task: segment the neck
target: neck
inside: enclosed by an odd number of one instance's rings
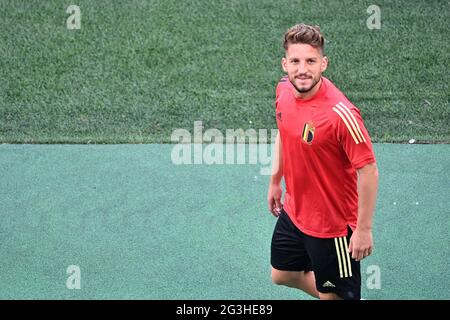
[[[322,81],[322,76],[319,81],[315,84],[316,85],[309,90],[309,91],[301,93],[302,92],[298,92],[294,87],[294,93],[297,98],[302,99],[308,99],[315,95],[319,89],[321,85]]]

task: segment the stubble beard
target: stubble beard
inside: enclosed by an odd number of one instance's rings
[[[296,90],[298,92],[302,94],[306,93],[312,90],[319,82],[321,78],[321,76],[320,76],[315,79],[313,77],[313,82],[309,88],[300,88],[296,86],[295,82],[290,80],[291,83]],[[295,78],[294,79],[295,81]]]

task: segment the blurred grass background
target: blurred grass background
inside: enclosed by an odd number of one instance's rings
[[[207,0],[183,1],[178,0],[128,1],[48,1],[0,0],[0,143],[167,143],[174,128],[184,128],[193,131],[194,121],[201,120],[205,128],[216,128],[224,132],[226,128],[276,128],[273,105],[275,86],[281,76],[280,59],[283,54],[280,38],[291,25],[302,22],[320,25],[326,39],[330,65],[325,74],[360,108],[372,138],[377,142],[405,142],[413,138],[420,142],[450,142],[449,117],[449,51],[450,9],[447,1],[335,1]],[[81,30],[68,30],[66,9],[72,3],[81,8]],[[370,15],[366,10],[373,3],[381,8],[381,30],[369,30],[365,22]]]

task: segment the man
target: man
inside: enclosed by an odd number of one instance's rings
[[[271,249],[272,279],[274,283],[300,289],[315,297],[322,299],[360,299],[361,284],[360,261],[371,254],[373,246],[372,231],[372,221],[376,199],[378,180],[378,172],[370,137],[364,125],[359,111],[330,81],[321,75],[327,68],[328,60],[324,53],[324,39],[318,27],[300,24],[288,30],[284,36],[285,55],[282,59],[282,66],[287,75],[280,80],[276,90],[276,117],[279,133],[276,139],[273,167],[268,193],[268,208],[278,219],[273,233]],[[283,205],[281,201],[282,195],[281,180],[284,176],[286,191]]]

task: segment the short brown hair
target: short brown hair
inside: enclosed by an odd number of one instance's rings
[[[320,27],[316,25],[315,26],[307,25],[303,23],[294,26],[287,31],[284,35],[284,41],[283,45],[286,51],[290,44],[308,44],[316,48],[320,49],[321,52],[324,56],[324,38],[320,31]]]

